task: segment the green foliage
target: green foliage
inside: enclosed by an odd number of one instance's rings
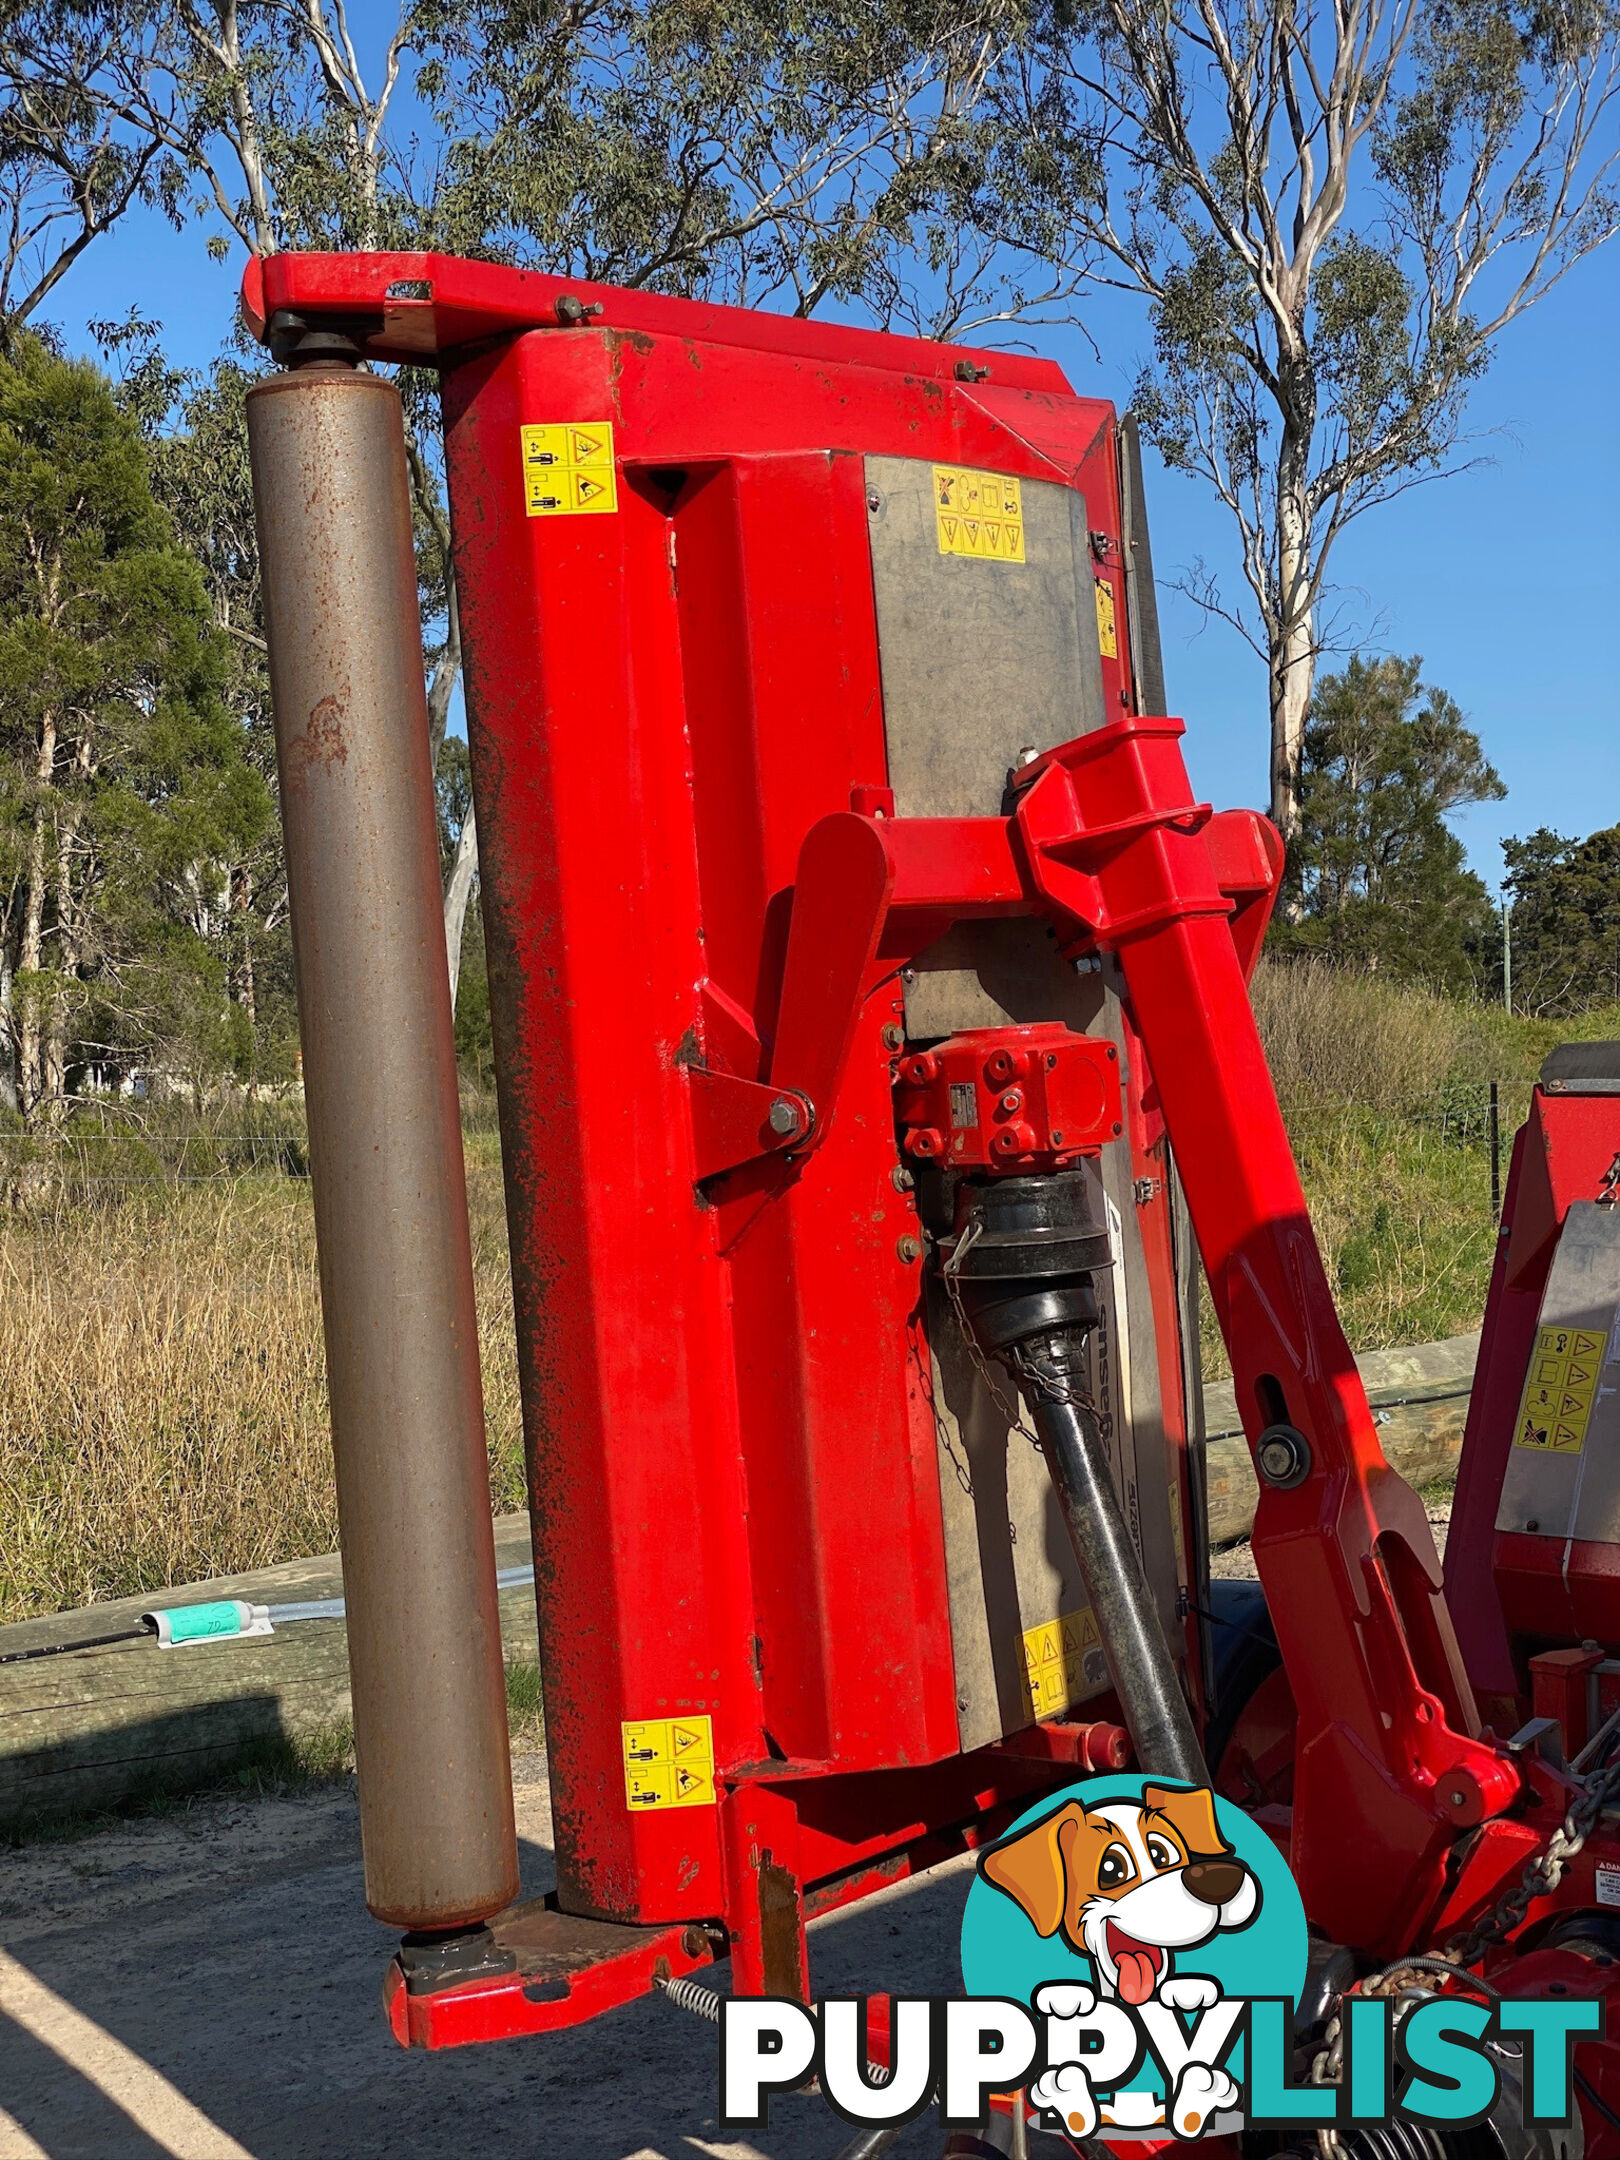
[[[1300,829],[1290,849],[1284,892],[1270,942],[1278,953],[1315,953],[1342,965],[1369,967],[1459,990],[1475,987],[1480,947],[1490,936],[1493,913],[1483,882],[1466,869],[1463,846],[1445,822],[1458,808],[1504,795],[1502,783],[1452,697],[1421,682],[1422,660],[1356,657],[1339,673],[1318,679],[1307,718],[1300,782]]]
[[[968,218],[974,169],[966,147],[985,56],[1005,26],[977,0],[792,0],[644,0],[538,17],[528,0],[441,0],[416,15],[424,56],[417,83],[432,100],[445,153],[427,222],[437,244],[602,280],[811,311],[828,300],[863,302],[882,318],[950,312],[961,278],[982,279]]]
[[[1620,78],[1620,9],[1610,0],[1373,0],[1355,8],[1194,0],[1040,0],[992,65],[972,216],[1007,244],[1044,255],[1075,278],[1139,295],[1153,330],[1153,357],[1134,394],[1139,423],[1170,466],[1204,480],[1235,523],[1245,590],[1231,591],[1196,564],[1182,580],[1191,597],[1241,630],[1268,664],[1272,712],[1272,814],[1292,838],[1303,720],[1318,654],[1343,631],[1323,614],[1332,551],[1353,519],[1418,482],[1456,469],[1470,395],[1499,332],[1620,226],[1612,153]]]
[[[1508,871],[1504,882],[1512,895],[1513,980],[1515,1004],[1532,1013],[1556,1018],[1620,998],[1620,826],[1613,826],[1581,840],[1564,838],[1546,828],[1502,843]]]
[[[439,748],[435,777],[441,877],[448,878],[464,822],[472,808],[471,765],[466,738],[447,734]]]
[[[146,340],[133,341],[134,362],[121,387],[121,400],[143,426],[157,492],[170,513],[178,538],[200,568],[223,658],[225,700],[236,722],[244,761],[272,802],[277,784],[244,402],[259,373],[225,357],[200,377],[168,370],[145,325]],[[287,1082],[297,1070],[297,1028],[286,881],[278,820],[270,816],[229,867],[230,907],[215,936],[229,1003],[221,1069],[249,1086]]]
[[[189,1074],[215,1069],[230,1052],[216,925],[230,906],[226,866],[266,833],[271,807],[225,699],[228,659],[212,624],[200,573],[155,499],[140,430],[93,367],[61,359],[27,336],[0,365],[0,988],[9,1079],[25,1118],[59,1114],[74,1066],[164,1059]]]

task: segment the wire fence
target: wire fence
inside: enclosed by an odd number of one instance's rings
[[[267,1129],[222,1131],[198,1124],[121,1130],[86,1115],[53,1132],[0,1131],[0,1203],[15,1209],[112,1198],[121,1190],[202,1187],[256,1181],[307,1182],[310,1174],[309,1145],[302,1118],[288,1104],[266,1119]],[[1281,1101],[1285,1119],[1301,1156],[1348,1143],[1376,1155],[1382,1145],[1472,1155],[1488,1166],[1491,1213],[1500,1214],[1504,1153],[1528,1109],[1530,1081],[1453,1079],[1409,1101],[1304,1091]],[[468,1178],[497,1180],[502,1173],[493,1102],[476,1096],[463,1103]]]

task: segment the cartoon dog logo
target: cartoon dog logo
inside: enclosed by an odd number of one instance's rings
[[[979,1864],[984,1879],[1017,1903],[1042,1937],[1060,1935],[1073,1951],[1091,1960],[1097,1991],[1070,1983],[1040,1990],[1036,2007],[1063,2016],[1091,2016],[1098,1997],[1138,2007],[1157,2002],[1177,2011],[1203,2012],[1222,1999],[1217,1981],[1203,1974],[1175,1974],[1174,1953],[1208,1943],[1217,1933],[1248,1927],[1261,1909],[1260,1883],[1219,1831],[1211,1790],[1148,1785],[1139,1800],[1074,1801],[990,1851]],[[1216,2109],[1237,2103],[1237,2084],[1212,2064],[1188,2059],[1177,2078],[1169,2115],[1179,2134],[1194,2135]],[[1099,2118],[1084,2068],[1073,2063],[1047,2071],[1030,2093],[1037,2105],[1052,2106],[1088,2135]],[[1147,2127],[1141,2095],[1121,2093],[1101,2114],[1102,2122]]]

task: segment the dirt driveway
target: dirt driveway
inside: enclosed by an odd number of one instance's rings
[[[739,2139],[715,2128],[715,2029],[657,1999],[639,2003],[581,2032],[431,2057],[398,2050],[383,2026],[379,1987],[393,1938],[365,1912],[352,1787],[276,1799],[204,1798],[176,1815],[119,1825],[72,1843],[0,1853],[0,2160],[398,2160],[764,2160],[831,2160],[851,2135],[815,2097],[774,2103],[772,2128]],[[959,1984],[955,1941],[968,1881],[959,1861],[814,1928],[815,1984],[828,1991],[948,1992]],[[526,1894],[551,1887],[549,1813],[541,1758],[515,1764]],[[896,2160],[938,2160],[943,2135],[925,2116],[894,2149]]]

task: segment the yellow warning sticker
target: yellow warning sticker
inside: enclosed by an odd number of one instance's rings
[[[1116,607],[1112,586],[1105,579],[1095,579],[1094,585],[1099,644],[1102,658],[1113,659],[1118,657]]]
[[[937,541],[940,554],[1021,563],[1026,561],[1021,485],[1015,477],[935,465],[934,472]]]
[[[712,1725],[708,1714],[622,1723],[622,1734],[627,1808],[632,1812],[716,1804]]]
[[[1035,1716],[1043,1718],[1053,1717],[1106,1683],[1106,1669],[1102,1656],[1098,1631],[1089,1606],[1081,1608],[1023,1632],[1027,1683]]]
[[[1596,1398],[1604,1348],[1603,1335],[1565,1327],[1541,1327],[1537,1333],[1515,1431],[1515,1446],[1549,1452],[1581,1453],[1590,1417]]]
[[[606,423],[556,423],[525,425],[520,429],[527,515],[532,517],[612,512],[617,508],[612,425]]]

